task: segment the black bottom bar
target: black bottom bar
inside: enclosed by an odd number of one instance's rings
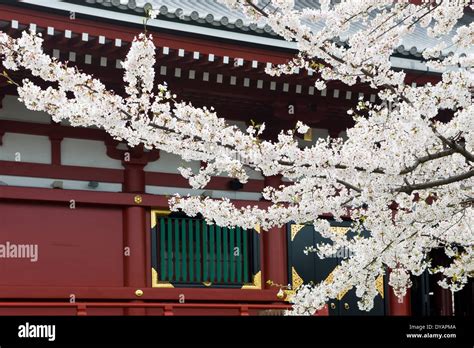
[[[66,344],[116,344],[134,346],[148,344],[170,345],[189,344],[193,346],[201,344],[209,345],[236,344],[245,346],[249,344],[282,344],[292,347],[308,343],[312,346],[322,344],[339,344],[350,345],[359,344],[394,345],[405,344],[419,346],[425,345],[434,346],[444,345],[473,347],[474,339],[474,325],[472,317],[441,317],[435,318],[389,317],[212,317],[0,317],[0,344],[2,348],[17,344],[29,346],[33,344],[49,345]],[[53,327],[37,326],[33,325],[54,325],[54,341],[52,336]],[[42,338],[34,337],[40,333],[44,334]]]

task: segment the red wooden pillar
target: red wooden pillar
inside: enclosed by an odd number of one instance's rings
[[[392,288],[389,285],[388,289],[389,313],[390,316],[407,316],[411,315],[411,290],[407,288],[407,292],[405,296],[399,299],[395,294]]]
[[[138,287],[146,287],[146,261],[145,257],[146,253],[146,239],[145,212],[142,207],[132,207],[124,208],[124,278],[125,286]]]
[[[123,192],[138,193],[144,193],[145,189],[145,173],[143,169],[146,163],[135,163],[125,162],[124,165],[125,168],[124,173]]]
[[[453,316],[453,310],[452,295],[450,290],[443,288],[436,283],[443,278],[439,275],[435,275],[436,284],[433,289],[434,295],[434,305],[435,315],[440,316]]]
[[[61,165],[61,143],[63,139],[63,137],[62,136],[54,135],[50,135],[49,137],[51,145],[51,164],[56,165]]]
[[[159,157],[159,151],[144,152],[143,147],[139,146],[133,148],[126,151],[117,149],[117,142],[108,138],[106,142],[108,156],[121,161],[124,168],[124,179],[121,191],[135,194],[134,198],[130,200],[130,206],[124,207],[123,214],[124,280],[124,286],[135,288],[134,292],[138,299],[131,302],[140,303],[139,294],[143,292],[142,288],[147,287],[147,270],[148,270],[146,257],[147,253],[146,249],[148,233],[148,227],[146,223],[146,209],[140,205],[142,199],[141,194],[145,192],[145,176],[144,167],[148,162],[157,160]],[[125,315],[146,315],[145,308],[138,308],[129,308],[124,310]]]
[[[394,316],[407,316],[411,315],[411,306],[410,293],[410,289],[407,289],[407,294],[403,297],[400,299],[394,294],[393,289],[389,288],[389,315]]]
[[[436,315],[445,316],[451,316],[453,315],[453,311],[452,309],[453,305],[452,300],[452,295],[450,291],[451,290],[441,288],[439,285],[434,292],[435,294],[434,298],[435,302]]]
[[[263,258],[264,262],[263,267],[263,278],[265,283],[265,287],[275,289],[275,287],[271,287],[267,282],[269,279],[275,283],[284,285],[288,284],[287,265],[287,251],[286,226],[281,227],[274,227],[267,231],[262,231],[263,247]],[[282,184],[281,177],[279,176],[265,177],[265,185],[268,186],[277,187]]]
[[[146,220],[146,212],[144,207],[140,206],[141,200],[140,193],[144,193],[145,189],[144,163],[122,162],[125,168],[125,172],[123,186],[123,191],[137,194],[131,203],[136,205],[125,207],[123,213],[124,229],[123,233],[124,249],[124,285],[127,287],[133,287],[137,290],[146,287],[146,239],[147,235]],[[125,310],[125,315],[145,315],[147,311],[143,308],[129,308]]]
[[[450,290],[443,288],[437,284],[443,278],[441,274],[436,274],[432,276],[434,285],[432,288],[433,294],[433,302],[434,315],[439,316],[450,316],[454,315],[453,310],[452,295]],[[450,264],[450,260],[440,249],[432,251],[430,255],[434,263],[446,267]]]

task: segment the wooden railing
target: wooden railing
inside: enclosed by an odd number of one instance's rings
[[[59,309],[66,308],[75,309],[77,316],[88,316],[88,309],[97,308],[109,308],[130,309],[134,308],[151,309],[163,309],[163,316],[171,316],[175,315],[175,309],[201,309],[201,314],[207,310],[220,309],[237,310],[240,316],[249,316],[251,310],[261,310],[263,315],[268,315],[268,311],[281,312],[292,307],[290,305],[282,304],[230,304],[208,303],[161,303],[109,302],[78,302],[74,303],[66,302],[31,302],[0,302],[0,309],[7,308],[28,308]]]

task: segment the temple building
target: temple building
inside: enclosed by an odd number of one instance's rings
[[[224,228],[168,211],[168,199],[174,194],[193,194],[215,198],[228,197],[238,206],[250,205],[267,206],[261,195],[264,186],[279,186],[285,179],[251,173],[249,182],[243,184],[224,176],[215,176],[204,190],[193,190],[176,169],[184,164],[198,170],[200,162],[185,162],[177,156],[162,151],[128,147],[99,129],[71,127],[67,122],[55,124],[47,114],[30,111],[19,101],[15,87],[0,77],[0,315],[276,315],[291,307],[289,301],[294,290],[306,282],[331,281],[331,273],[341,259],[349,256],[351,250],[342,250],[330,258],[321,260],[314,254],[304,255],[304,247],[323,241],[312,226],[291,224],[266,231],[259,229]],[[196,106],[213,106],[219,115],[244,130],[251,121],[266,124],[265,138],[274,139],[280,130],[293,128],[298,120],[310,126],[310,131],[299,139],[301,146],[311,146],[320,137],[343,137],[353,121],[347,112],[360,99],[376,101],[378,92],[365,85],[347,86],[338,82],[329,83],[327,89],[320,91],[314,87],[316,76],[312,71],[301,71],[295,75],[272,77],[264,72],[268,65],[286,62],[296,54],[296,46],[280,38],[268,27],[251,24],[239,13],[211,0],[188,1],[172,0],[149,1],[161,14],[147,23],[147,32],[153,36],[157,51],[156,76],[183,100],[192,102]],[[29,0],[0,4],[0,30],[17,38],[25,29],[42,33],[46,53],[99,78],[119,94],[124,93],[122,64],[134,37],[143,31],[145,1],[88,0],[80,1]],[[412,288],[402,300],[396,298],[383,276],[376,280],[378,293],[373,311],[367,313],[358,310],[355,289],[348,289],[316,315],[472,315],[473,281],[453,297],[449,291],[441,289],[433,276],[425,274],[415,280]],[[393,68],[407,70],[407,83],[419,85],[439,80],[439,74],[429,71],[420,60],[422,50],[430,44],[415,34],[392,55]],[[351,233],[347,222],[332,224],[336,233]],[[25,71],[9,72],[14,81],[29,76]],[[303,0],[301,6],[312,2]]]

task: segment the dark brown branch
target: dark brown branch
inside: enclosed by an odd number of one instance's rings
[[[363,190],[351,184],[339,179],[336,179],[336,183],[337,182],[343,185],[348,188],[353,190],[359,193],[363,192],[361,191]]]
[[[437,153],[431,154],[418,158],[417,159],[414,164],[402,170],[399,174],[404,175],[409,173],[415,170],[419,165],[435,159],[446,157],[456,152],[452,149],[441,151]],[[382,174],[386,174],[385,170],[379,169],[374,169],[369,173]],[[348,169],[348,167],[344,165],[335,165],[335,169]],[[361,167],[354,167],[355,171],[367,172],[367,170]],[[294,165],[293,163],[280,161],[279,164],[283,165],[287,165],[289,166]],[[310,165],[304,165],[304,167],[310,167]]]
[[[391,30],[395,28],[402,23],[412,15],[410,14],[409,14],[402,19],[391,27],[386,30],[380,34],[374,39],[377,40],[380,38],[384,35]],[[417,13],[424,9],[424,7],[423,7],[419,9],[418,8]],[[405,7],[408,7],[408,3],[403,9],[403,10],[407,8]]]
[[[432,188],[441,186],[468,179],[469,178],[474,176],[474,169],[461,174],[452,176],[445,179],[430,181],[424,183],[418,184],[408,184],[399,188],[394,190],[394,192],[398,192],[410,194],[416,190],[420,190]]]
[[[419,165],[427,162],[432,160],[442,158],[451,155],[455,152],[452,148],[448,150],[443,151],[433,154],[429,154],[425,156],[418,158],[412,166],[407,167],[399,173],[401,174],[399,175],[403,175],[411,172],[415,170]]]
[[[386,23],[386,21],[384,21],[377,26],[371,31],[366,35],[368,36],[372,34],[378,30],[378,29]],[[396,14],[394,11],[387,19],[387,21],[396,16]],[[409,4],[408,3],[401,9],[404,10],[407,8]]]
[[[433,124],[431,127],[436,136],[441,140],[443,144],[444,144],[455,151],[463,156],[470,162],[474,162],[474,155],[472,154],[468,151],[462,146],[455,141],[453,140],[448,139],[438,132],[434,126]]]

